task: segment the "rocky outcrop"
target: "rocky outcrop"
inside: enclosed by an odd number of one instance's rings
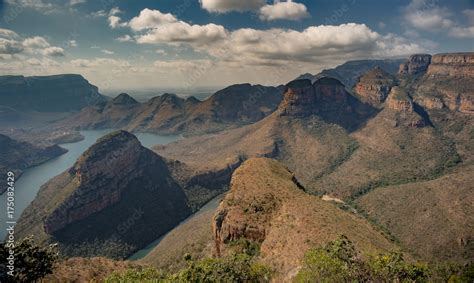
[[[278,282],[287,281],[295,271],[300,266],[305,253],[309,247],[324,243],[333,239],[339,234],[345,234],[365,252],[388,249],[392,247],[391,243],[361,218],[339,209],[334,205],[304,192],[292,173],[282,165],[276,161],[264,158],[254,158],[248,160],[233,173],[231,184],[231,188],[219,206],[213,218],[212,225],[216,250],[219,255],[225,255],[231,248],[233,242],[243,239],[260,244],[260,259],[275,270]]]
[[[474,114],[474,53],[450,53],[448,54],[440,54],[434,55],[426,73],[422,78],[414,84],[414,99],[422,105],[430,109],[441,109],[445,107],[451,111],[455,111],[467,114]]]
[[[317,115],[328,122],[335,123],[349,130],[355,129],[365,119],[371,115],[374,110],[369,105],[364,105],[356,98],[347,92],[344,86],[341,82],[333,78],[325,77],[319,79],[311,85],[311,80],[295,80],[286,85],[286,91],[283,100],[278,109],[279,116],[287,116],[303,118],[313,115]]]
[[[16,178],[19,178],[23,170],[28,168],[45,162],[68,151],[56,145],[51,145],[42,147],[36,146],[26,142],[22,142],[12,139],[5,135],[0,134],[0,174],[6,181],[7,172],[11,171],[15,172]],[[4,193],[7,188],[5,181],[0,184],[0,194]]]
[[[278,108],[279,112],[281,116],[299,116],[303,117],[308,116],[314,113],[316,109],[316,102],[317,102],[314,88],[310,80],[306,79],[301,79],[290,82],[286,85],[286,89],[284,97]]]
[[[360,77],[358,83],[354,86],[354,91],[361,99],[363,101],[375,107],[380,107],[387,97],[391,89],[395,84],[395,79],[381,68],[377,67]]]
[[[450,77],[458,76],[474,78],[474,53],[449,53],[445,54],[437,54],[433,56],[426,75],[433,76],[452,76]]]
[[[427,71],[431,61],[431,55],[427,54],[414,54],[416,55],[411,55],[408,60],[408,61],[400,65],[399,74],[402,75],[414,75],[421,74]]]
[[[97,87],[91,84],[80,75],[64,74],[66,75],[42,76],[29,77],[19,76],[0,76],[0,100],[1,105],[24,111],[57,112],[77,111],[87,106],[106,101],[106,98],[99,93]]]
[[[83,154],[69,170],[54,178],[41,189],[36,199],[25,211],[19,221],[18,230],[19,235],[26,235],[33,231],[39,231],[39,240],[45,241],[52,240],[59,243],[63,256],[106,256],[116,258],[123,258],[153,241],[171,229],[191,213],[185,193],[173,178],[164,160],[156,154],[142,146],[136,137],[126,131],[119,131],[101,138]]]
[[[415,110],[415,105],[412,99],[404,89],[400,87],[394,87],[391,91],[386,102],[386,107],[398,113],[396,117],[396,121],[394,123],[395,126],[402,125],[410,127],[417,128],[423,127],[427,125],[427,123],[423,117],[418,114]]]

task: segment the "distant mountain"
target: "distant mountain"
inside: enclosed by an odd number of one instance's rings
[[[83,129],[114,128],[123,128],[130,131],[151,132],[166,134],[186,133],[191,135],[218,131],[256,122],[273,112],[281,101],[283,91],[282,87],[267,87],[259,85],[242,84],[231,86],[217,92],[203,102],[194,97],[182,98],[174,94],[166,94],[153,98],[142,104],[132,102],[133,98],[125,94],[111,101],[85,108],[79,113],[60,124],[65,127],[73,127]],[[125,98],[127,103],[123,102]]]
[[[58,243],[63,256],[106,256],[112,258],[125,258],[135,251],[147,245],[171,229],[191,213],[185,193],[172,177],[164,160],[156,154],[142,146],[136,137],[126,131],[118,131],[101,138],[82,155],[71,168],[43,185],[37,197],[23,213],[16,227],[18,237],[34,234],[36,239],[42,242],[54,241]]]
[[[22,142],[12,139],[5,135],[0,134],[0,175],[6,179],[7,173],[9,171],[14,171],[16,180],[20,177],[23,170],[33,166],[38,165],[62,154],[68,151],[56,145],[44,147],[39,147],[26,142]],[[0,194],[4,193],[7,188],[6,180],[0,184]]]
[[[359,60],[349,61],[337,67],[332,69],[328,69],[324,70],[318,74],[314,75],[307,73],[300,76],[295,79],[309,79],[313,81],[313,82],[319,78],[324,77],[330,77],[335,78],[339,80],[344,84],[347,89],[352,89],[357,82],[357,79],[362,75],[371,69],[378,67],[382,69],[390,74],[396,74],[399,70],[400,64],[404,63],[407,59],[395,59],[373,60],[367,59],[369,60]]]
[[[97,87],[92,85],[80,75],[64,74],[65,75],[42,76],[27,77],[21,76],[0,76],[0,105],[9,107],[23,111],[56,112],[60,112],[77,111],[87,106],[106,101],[106,98],[99,93]]]

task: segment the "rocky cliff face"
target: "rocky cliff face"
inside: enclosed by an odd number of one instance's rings
[[[334,238],[339,234],[345,234],[352,240],[365,252],[389,249],[393,245],[376,231],[364,220],[339,209],[334,205],[321,200],[317,197],[306,194],[292,173],[278,162],[270,159],[256,158],[247,161],[234,172],[231,183],[231,188],[215,213],[212,224],[216,249],[219,255],[226,254],[231,243],[240,239],[244,239],[258,243],[261,247],[260,252],[261,260],[272,267],[276,272],[277,281],[286,281],[295,275],[302,261],[304,254],[309,247],[326,242]]]
[[[399,74],[404,75],[413,75],[420,74],[426,72],[431,61],[431,55],[427,54],[414,54],[416,55],[411,55],[408,60],[408,61],[400,65]]]
[[[442,54],[434,55],[425,75],[418,81],[414,84],[415,92],[414,99],[423,106],[429,109],[441,109],[446,107],[450,110],[468,114],[474,114],[474,53],[452,53],[450,54]]]
[[[415,105],[411,98],[405,90],[400,87],[393,87],[390,93],[386,102],[386,107],[398,113],[397,114],[394,123],[395,126],[402,125],[415,128],[425,127],[428,123],[420,114],[415,111]]]
[[[52,76],[38,76],[34,77],[14,76],[0,76],[0,100],[1,105],[8,106],[19,110],[28,111],[53,112],[59,112],[76,111],[93,104],[106,101],[105,97],[100,94],[97,87],[92,85],[80,75],[56,75]]]
[[[283,100],[278,109],[279,116],[288,116],[304,118],[313,115],[317,115],[328,122],[335,123],[349,130],[353,130],[365,119],[373,113],[373,109],[367,105],[363,105],[359,100],[347,92],[343,84],[336,79],[326,77],[318,80],[312,84],[310,80],[299,80],[293,81],[286,85],[286,91]]]
[[[37,198],[25,211],[18,224],[18,232],[21,236],[37,230],[41,241],[51,240],[59,243],[62,253],[67,256],[106,256],[116,258],[124,258],[136,250],[143,247],[171,229],[191,213],[185,194],[181,188],[173,179],[164,160],[153,152],[141,146],[136,137],[126,131],[119,131],[101,138],[80,157],[72,168],[52,180],[41,189]]]
[[[38,165],[62,154],[68,151],[56,145],[53,145],[41,147],[30,144],[26,142],[22,142],[12,139],[5,135],[0,134],[0,175],[6,179],[7,172],[11,171],[15,172],[16,178],[19,178],[23,170],[33,166]],[[4,192],[7,189],[5,181],[0,186],[0,194]]]
[[[376,67],[360,77],[357,83],[354,88],[354,92],[361,98],[361,100],[375,107],[380,107],[387,97],[391,89],[395,84],[395,79],[389,74],[382,69],[378,67]]]
[[[474,77],[474,53],[450,53],[448,54],[438,54],[433,56],[426,75],[433,76],[451,76]]]

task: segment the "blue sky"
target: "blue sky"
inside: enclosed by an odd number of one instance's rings
[[[102,89],[162,88],[166,87],[189,88],[205,86],[224,86],[234,83],[247,82],[271,85],[285,83],[303,72],[314,73],[352,59],[373,58],[398,58],[421,52],[435,53],[446,52],[474,51],[474,0],[443,1],[435,0],[370,1],[364,0],[271,1],[259,0],[137,0],[5,0],[0,2],[0,74],[40,75],[62,73],[80,73]]]

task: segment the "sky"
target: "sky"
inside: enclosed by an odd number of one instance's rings
[[[283,84],[303,73],[317,73],[326,68],[332,68],[348,60],[375,58],[403,58],[415,53],[432,53],[474,51],[474,0],[383,0],[296,0],[292,1],[236,0],[0,0],[0,75],[45,75],[67,73],[79,73],[102,90],[113,89],[133,89],[180,88],[192,90],[201,87],[220,87],[243,82],[267,85]]]

